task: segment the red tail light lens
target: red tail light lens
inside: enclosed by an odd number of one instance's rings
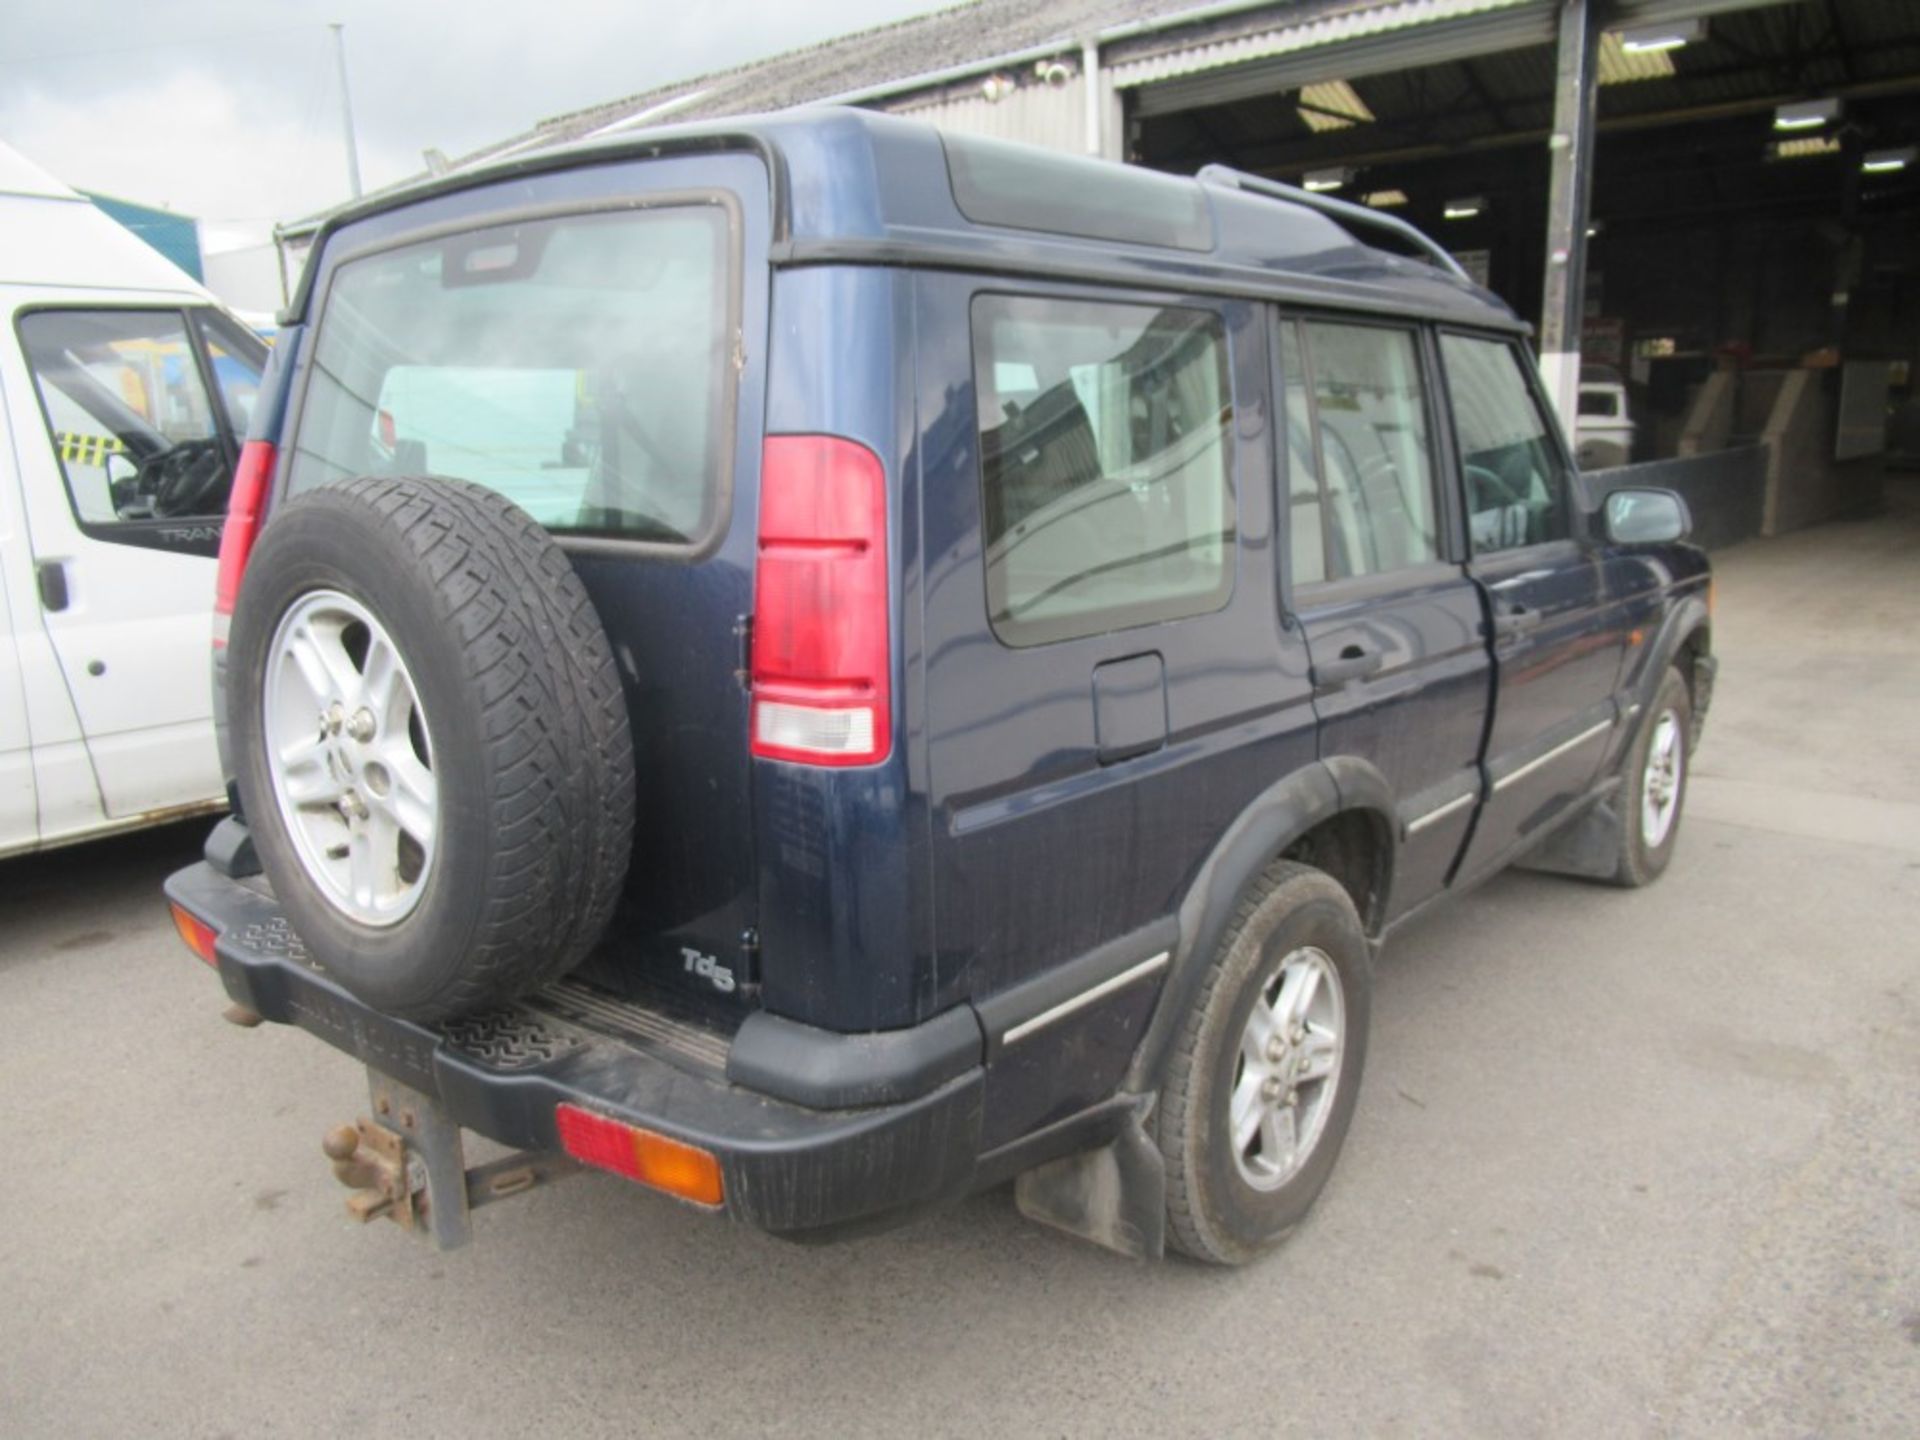
[[[718,1207],[724,1199],[723,1178],[717,1158],[710,1151],[564,1103],[555,1107],[556,1126],[563,1150],[579,1161],[643,1183],[705,1207]]]
[[[878,457],[857,443],[834,436],[769,436],[764,445],[752,656],[752,754],[827,767],[865,765],[882,760],[891,749],[885,469]]]
[[[176,928],[183,941],[196,956],[209,965],[217,965],[216,946],[218,935],[213,928],[174,902],[169,908]]]
[[[230,494],[226,520],[221,536],[216,585],[215,612],[222,617],[232,614],[248,558],[259,528],[263,502],[276,461],[276,448],[271,442],[254,440],[243,446]]]

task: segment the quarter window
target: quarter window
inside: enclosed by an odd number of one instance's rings
[[[1565,474],[1521,366],[1525,363],[1519,351],[1507,343],[1449,334],[1442,337],[1441,345],[1464,480],[1471,544],[1477,555],[1567,538],[1570,533]]]
[[[1007,644],[1030,645],[1203,613],[1223,606],[1231,590],[1235,515],[1231,478],[1232,414],[1224,329],[1212,311],[983,295],[974,304],[973,325],[982,471],[986,583],[990,621]]]
[[[111,526],[134,521],[214,518],[223,514],[231,481],[231,454],[181,313],[173,311],[37,311],[21,317],[19,328],[75,514],[84,523]],[[258,364],[229,351],[223,356],[228,366],[259,383]]]
[[[1287,322],[1283,330],[1292,534],[1289,548],[1295,584],[1379,573],[1423,565],[1439,558],[1438,531],[1425,398],[1414,334],[1405,329],[1316,321]]]

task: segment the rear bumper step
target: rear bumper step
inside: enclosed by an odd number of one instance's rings
[[[167,897],[218,932],[214,955],[230,999],[272,1022],[295,1025],[438,1102],[458,1124],[518,1150],[557,1152],[556,1106],[569,1103],[712,1151],[721,1164],[726,1212],[774,1234],[831,1230],[960,1195],[967,1190],[980,1144],[983,1073],[977,1061],[907,1099],[855,1109],[811,1109],[727,1081],[727,1038],[565,981],[513,1006],[433,1027],[387,1016],[364,1005],[313,965],[268,894],[222,875],[203,861],[168,878]]]

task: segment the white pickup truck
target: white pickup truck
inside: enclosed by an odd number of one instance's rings
[[[1609,468],[1631,463],[1635,425],[1630,417],[1627,387],[1618,373],[1607,367],[1583,367],[1578,394],[1578,404],[1574,438],[1577,463],[1584,470]]]

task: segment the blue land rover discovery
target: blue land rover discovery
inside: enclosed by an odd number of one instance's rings
[[[1276,1243],[1307,1211],[1334,1164],[1362,1082],[1373,953],[1427,907],[1517,861],[1638,886],[1666,868],[1712,678],[1708,568],[1669,492],[1583,492],[1515,317],[1422,235],[1386,217],[1224,169],[1176,177],[946,134],[891,117],[830,109],[533,153],[364,204],[329,223],[317,243],[261,391],[222,543],[216,644],[234,814],[167,887],[183,937],[218,970],[237,1021],[297,1024],[369,1066],[372,1113],[325,1140],[355,1210],[458,1244],[472,1207],[594,1165],[780,1234],[841,1234],[1013,1179],[1026,1212],[1126,1252],[1242,1262]],[[517,1152],[469,1170],[462,1126]]]

